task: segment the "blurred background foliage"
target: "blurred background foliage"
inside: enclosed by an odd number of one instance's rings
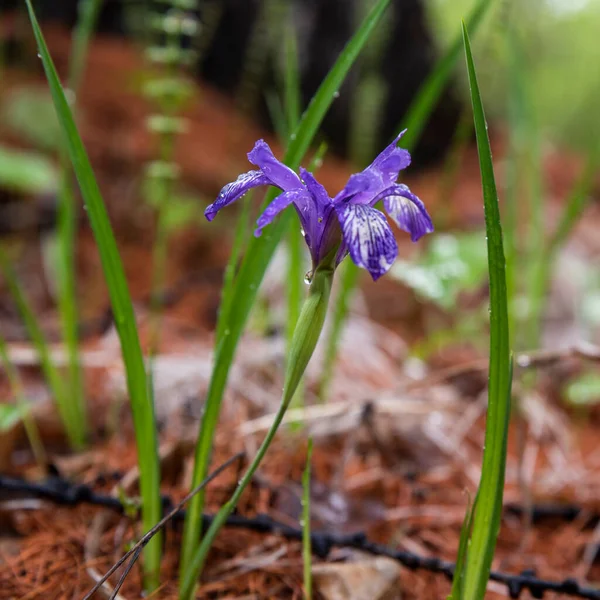
[[[508,66],[509,58],[504,33],[508,25],[515,28],[521,40],[524,63],[521,68],[526,74],[528,87],[531,91],[533,112],[544,137],[577,151],[586,150],[597,141],[600,131],[597,115],[598,100],[600,93],[600,71],[596,68],[600,61],[600,46],[597,41],[600,28],[600,0],[532,0],[522,1],[500,0],[492,6],[473,44],[478,56],[479,78],[489,119],[505,119],[507,115]],[[434,38],[439,47],[443,48],[452,40],[455,33],[457,15],[467,14],[476,0],[431,0],[426,3]],[[460,71],[463,82],[463,98],[466,91],[464,74]]]

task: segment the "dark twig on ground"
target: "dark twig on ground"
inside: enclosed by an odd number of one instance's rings
[[[121,565],[131,556],[130,561],[120,578],[112,593],[110,600],[115,599],[127,576],[144,548],[153,536],[181,511],[184,505],[194,496],[235,462],[243,458],[244,453],[238,453],[226,461],[211,473],[197,486],[187,495],[162,519],[149,531],[120,559],[114,564],[100,580],[98,580],[92,589],[82,600],[88,600]]]
[[[123,512],[124,508],[120,501],[113,497],[96,493],[87,485],[72,484],[56,476],[43,483],[33,483],[0,475],[0,498],[37,498],[63,505],[91,504]],[[425,557],[372,542],[362,533],[340,535],[326,532],[312,531],[311,536],[313,554],[324,560],[334,547],[354,548],[376,555],[392,558],[412,570],[420,569],[442,574],[451,580],[455,567],[454,563],[437,558]],[[561,581],[539,579],[532,570],[514,574],[492,571],[489,579],[505,585],[511,598],[517,598],[527,589],[533,598],[543,598],[547,591],[590,600],[600,600],[600,589],[585,587],[570,577]],[[302,530],[278,522],[265,515],[249,518],[233,514],[227,521],[227,526],[242,528],[257,532],[279,535],[288,539],[302,540]],[[533,509],[534,521],[549,518],[557,518],[571,520],[582,514],[584,510],[574,505],[564,506],[543,505]],[[162,527],[170,520],[182,520],[186,512],[180,508],[195,491],[175,507],[168,497],[163,497],[164,511],[169,513],[154,529]],[[137,543],[135,547],[112,568],[107,577],[143,545],[150,532]],[[521,509],[515,505],[504,507],[507,512],[519,514]],[[212,522],[212,516],[204,515],[204,528]],[[220,468],[219,472],[238,457],[234,457]],[[590,520],[598,521],[598,515],[590,515]]]

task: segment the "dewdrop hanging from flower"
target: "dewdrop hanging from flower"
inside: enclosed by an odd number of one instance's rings
[[[413,242],[433,231],[433,225],[422,201],[405,185],[396,183],[400,171],[408,166],[411,160],[409,152],[396,146],[404,131],[364,170],[350,177],[345,187],[332,199],[309,171],[300,167],[300,176],[275,158],[268,144],[262,140],[257,141],[247,159],[259,169],[245,173],[223,188],[215,202],[206,208],[205,215],[210,222],[222,208],[239,199],[252,188],[264,185],[271,185],[283,190],[266,208],[257,221],[256,237],[285,208],[293,204],[299,216],[305,239],[311,253],[314,271],[323,264],[328,264],[335,268],[348,253],[355,264],[368,270],[374,281],[386,273],[397,257],[398,249],[394,235],[382,212],[373,207],[381,199],[388,215],[400,228],[410,234]]]

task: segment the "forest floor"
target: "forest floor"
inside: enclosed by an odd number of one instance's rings
[[[388,277],[375,284],[365,281],[355,299],[328,400],[322,405],[316,397],[320,349],[306,377],[305,407],[295,409],[237,510],[248,517],[264,514],[281,523],[297,528],[300,518],[301,475],[306,462],[306,439],[313,436],[312,487],[313,530],[341,534],[363,531],[372,541],[421,556],[455,560],[462,521],[479,479],[485,420],[485,331],[482,346],[456,341],[417,362],[408,349],[438,327],[452,327],[452,316],[418,300],[410,290]],[[600,583],[599,521],[600,509],[600,408],[576,411],[561,402],[562,383],[581,367],[582,359],[573,353],[578,334],[565,297],[571,293],[566,272],[558,271],[543,340],[555,355],[548,361],[534,349],[536,386],[522,385],[523,368],[517,368],[515,383],[520,400],[511,425],[505,497],[506,506],[493,570],[516,574],[528,569],[544,579]],[[175,502],[189,491],[193,445],[210,375],[212,342],[223,267],[227,258],[235,214],[224,215],[208,228],[201,219],[202,207],[246,166],[245,153],[262,133],[236,114],[232,103],[210,90],[200,88],[187,113],[189,128],[176,147],[183,194],[199,198],[194,224],[172,235],[162,339],[155,367],[164,492]],[[93,429],[89,448],[79,453],[68,452],[40,372],[38,361],[6,294],[0,295],[0,325],[23,372],[55,474],[104,494],[136,493],[136,454],[116,334],[106,318],[108,299],[92,235],[82,213],[77,255],[80,302],[84,327],[83,357],[88,411]],[[143,166],[152,158],[156,147],[144,124],[149,109],[135,85],[144,69],[142,61],[126,42],[99,39],[92,47],[88,72],[79,101],[82,133],[113,221],[139,319],[143,342],[146,338],[154,218],[139,195]],[[38,499],[6,496],[0,488],[0,598],[80,598],[125,551],[140,529],[134,518],[91,505],[60,506]],[[241,342],[228,388],[214,448],[214,468],[239,451],[251,458],[278,404],[285,344],[281,319],[285,263],[277,255],[265,283],[263,300],[273,317],[266,337],[258,316]],[[276,534],[227,527],[218,537],[198,592],[198,598],[303,598],[301,543]],[[335,547],[326,559],[314,558],[317,598],[445,599],[451,586],[445,576],[345,547]],[[444,194],[442,169],[407,175],[406,182],[424,199],[431,213],[443,210],[447,230],[480,228],[484,223],[475,150],[467,148],[451,193]],[[44,275],[43,241],[35,230],[6,234],[19,270],[50,335],[59,331],[50,287]],[[0,473],[35,481],[47,477],[33,464],[23,432],[18,428],[0,439]],[[581,164],[550,149],[546,163],[549,228]],[[567,250],[597,260],[600,253],[600,204],[592,204]],[[176,598],[180,524],[167,527],[161,587],[151,598]],[[239,476],[239,465],[224,472],[207,490],[207,510],[213,513],[230,493]],[[35,75],[9,70],[3,76],[2,100],[17,90],[44,90],[40,69]],[[329,190],[342,187],[351,169],[341,161],[327,158],[319,176]],[[64,33],[47,32],[57,65],[64,72],[68,48]],[[135,567],[120,592],[120,598],[140,598],[141,574]],[[21,136],[3,126],[0,139],[16,147],[28,147]],[[352,585],[352,595],[331,595],[332,580]],[[488,598],[507,597],[506,585],[490,582]],[[556,514],[559,507],[578,508],[569,520]],[[502,158],[502,134],[495,134],[496,158]],[[550,509],[529,519],[527,506]],[[59,343],[55,344],[52,358],[65,362]],[[401,252],[412,252],[406,240],[400,241]]]

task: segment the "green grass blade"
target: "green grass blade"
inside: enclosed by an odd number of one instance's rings
[[[10,359],[6,340],[0,335],[0,359],[14,397],[30,444],[36,461],[40,468],[44,469],[47,463],[45,451],[37,425],[30,412],[30,406],[25,396],[23,383],[19,373]]]
[[[552,236],[549,241],[547,249],[547,255],[554,257],[567,240],[581,216],[590,199],[590,192],[593,186],[595,177],[600,163],[600,144],[589,152],[585,165],[580,175],[574,184],[566,202],[558,224]]]
[[[57,299],[63,337],[68,357],[68,379],[67,400],[71,405],[76,424],[85,439],[88,433],[83,381],[79,353],[78,324],[78,313],[76,289],[75,246],[77,223],[77,213],[72,183],[72,174],[68,157],[63,153],[61,157],[61,178],[59,192],[59,202],[57,236]],[[103,0],[80,0],[78,7],[79,11],[79,18],[73,34],[69,68],[68,86],[73,95],[71,104],[74,111],[76,99],[84,69],[90,40],[93,33]]]
[[[397,130],[409,129],[402,139],[402,147],[411,151],[418,141],[429,118],[447,84],[453,69],[460,55],[462,47],[462,33],[458,32],[456,37],[444,55],[436,64],[435,68],[421,87]],[[493,4],[493,0],[477,0],[466,20],[468,30],[475,33],[489,8]]]
[[[63,339],[67,351],[68,367],[68,388],[66,392],[67,400],[72,407],[72,411],[78,428],[82,433],[83,440],[87,440],[88,432],[83,379],[79,353],[78,312],[76,286],[75,245],[77,222],[77,214],[71,180],[72,174],[68,164],[64,161],[61,167],[61,179],[59,196],[58,219],[56,243],[56,256],[57,302]]]
[[[257,292],[276,247],[287,228],[293,213],[287,209],[276,222],[266,229],[262,236],[251,240],[228,300],[229,310],[220,312],[219,319],[225,319],[227,335],[218,340],[215,353],[215,363],[206,400],[196,452],[192,486],[203,480],[208,470],[215,428],[219,417],[222,398],[237,345],[256,297]],[[324,117],[346,76],[391,0],[378,0],[368,15],[344,49],[333,67],[322,83],[303,115],[298,127],[290,139],[290,143],[284,159],[285,163],[293,169],[297,169],[309,147]],[[190,503],[185,524],[181,560],[181,572],[185,574],[200,536],[201,520],[204,503],[204,495],[201,491]],[[276,193],[272,192],[267,195],[266,202],[271,201]]]
[[[311,468],[312,451],[313,447],[312,438],[308,439],[306,466],[302,478],[303,493],[302,498],[302,538],[303,572],[304,594],[305,600],[312,600],[312,556],[310,512],[310,490]]]
[[[75,448],[81,448],[84,444],[84,433],[77,428],[76,416],[73,412],[73,407],[67,396],[65,387],[60,372],[53,362],[49,346],[34,311],[21,286],[16,274],[3,249],[0,246],[0,268],[5,279],[9,292],[15,303],[28,334],[35,347],[38,354],[42,371],[55,401],[70,444]]]
[[[284,84],[284,106],[288,130],[291,132],[295,130],[300,120],[301,112],[301,97],[297,42],[296,37],[296,32],[292,24],[288,23],[286,28],[285,43],[285,61]]]
[[[303,272],[305,252],[304,241],[300,228],[296,222],[290,220],[287,235],[288,261],[288,275],[285,279],[287,302],[287,321],[286,328],[289,356],[289,348],[301,310],[303,297]],[[284,107],[288,132],[295,131],[300,120],[301,98],[296,36],[295,28],[289,21],[285,28],[284,44],[285,66],[283,75]],[[302,404],[303,389],[300,384],[294,401],[298,404]],[[287,145],[287,140],[283,141]]]
[[[148,393],[145,367],[138,334],[134,311],[118,249],[110,223],[90,162],[78,132],[68,103],[38,23],[30,0],[26,0],[29,15],[57,114],[64,134],[66,147],[77,178],[98,247],[102,265],[109,292],[116,328],[120,339],[135,429],[140,473],[140,485],[143,504],[142,515],[144,531],[147,531],[161,519],[160,481],[154,408]],[[155,588],[158,583],[162,537],[159,533],[149,543],[144,550],[146,583],[149,588]]]
[[[231,252],[225,269],[219,311],[219,316],[223,313],[228,313],[230,309],[230,303],[233,298],[232,290],[235,280],[235,275],[242,252],[246,242],[248,232],[250,225],[251,205],[254,194],[251,190],[242,200],[242,206],[236,226]],[[226,319],[218,318],[215,335],[216,345],[222,340],[224,331],[228,328]]]
[[[464,573],[470,535],[471,533],[473,517],[476,506],[477,500],[472,505],[469,497],[467,508],[461,529],[461,531],[455,569],[452,582],[452,588],[447,600],[462,600],[463,596],[464,577]]]
[[[360,276],[360,270],[353,262],[346,260],[340,267],[341,272],[339,280],[339,290],[334,305],[332,323],[328,338],[326,343],[321,378],[319,384],[319,400],[324,403],[327,398],[330,383],[332,378],[336,360],[341,336],[348,313],[350,302]]]
[[[479,600],[484,599],[501,518],[506,459],[512,373],[509,339],[505,257],[503,247],[502,230],[491,151],[484,111],[480,94],[466,26],[463,21],[464,44],[473,110],[481,174],[487,239],[490,298],[490,348],[488,394],[488,404],[482,472],[476,511],[473,521],[473,531],[467,557],[463,597],[467,600]]]
[[[75,95],[79,89],[87,58],[90,39],[95,29],[104,0],[79,0],[78,7],[78,21],[73,34],[71,55],[69,65],[68,87]]]

